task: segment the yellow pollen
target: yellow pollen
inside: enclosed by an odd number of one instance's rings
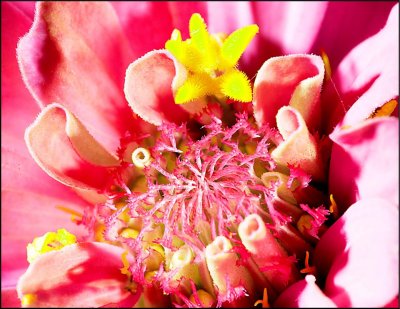
[[[256,306],[260,304],[262,304],[262,308],[269,308],[270,306],[268,301],[268,297],[267,288],[264,288],[263,295],[263,299],[261,300],[257,300],[254,304],[254,306]]]
[[[171,35],[171,39],[166,42],[165,47],[188,71],[188,76],[186,80],[177,90],[175,94],[175,104],[181,104],[186,103],[211,96],[223,100],[230,98],[239,102],[252,102],[252,90],[250,82],[247,76],[242,72],[237,69],[238,61],[245,50],[259,30],[258,26],[254,24],[246,26],[235,31],[228,36],[220,33],[214,34],[209,34],[208,30],[203,18],[197,12],[191,16],[189,23],[190,38],[183,41],[179,30],[174,29]]]
[[[57,232],[49,232],[44,235],[40,237],[35,238],[32,243],[28,244],[27,249],[27,258],[29,263],[31,263],[39,256],[50,251],[59,250],[68,245],[76,243],[76,236],[70,233],[64,229],[58,229]]]
[[[21,300],[21,305],[24,307],[29,306],[34,304],[37,298],[38,297],[34,294],[24,294]]]
[[[124,267],[120,268],[121,273],[128,276],[129,277],[131,277],[131,271],[129,269],[130,264],[129,263],[128,258],[127,260],[128,251],[124,251],[121,256],[122,264],[123,262],[123,266]]]
[[[139,168],[143,168],[148,165],[150,164],[151,160],[150,152],[145,148],[139,147],[134,150],[132,154],[132,161],[135,166]]]

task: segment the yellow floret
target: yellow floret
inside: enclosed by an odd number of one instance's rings
[[[172,32],[171,39],[166,42],[165,47],[187,70],[189,74],[186,81],[179,87],[175,93],[175,104],[181,104],[204,98],[208,96],[213,96],[216,98],[230,98],[240,102],[248,102],[252,101],[252,91],[250,82],[246,75],[236,68],[238,61],[245,50],[259,30],[258,25],[252,25],[246,26],[235,31],[228,36],[219,33],[214,35],[209,34],[206,24],[200,14],[196,13],[191,16],[189,23],[189,29],[190,37],[186,40],[182,41],[181,32],[176,29]]]
[[[28,244],[27,249],[27,258],[29,263],[31,263],[39,256],[50,251],[59,250],[68,245],[76,243],[76,236],[70,233],[64,229],[58,229],[56,233],[54,232],[49,232],[40,237],[35,238],[32,243]]]

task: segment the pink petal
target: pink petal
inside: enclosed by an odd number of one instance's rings
[[[314,259],[319,272],[327,275],[325,287],[325,292],[339,307],[382,307],[392,301],[399,291],[399,268],[398,245],[399,241],[398,232],[399,227],[398,216],[398,208],[386,200],[370,198],[362,200],[352,205],[345,213],[322,237],[316,248]]]
[[[55,104],[51,104],[44,109],[34,123],[26,130],[25,139],[32,156],[42,169],[52,177],[61,182],[69,186],[87,189],[96,189],[101,190],[105,189],[111,176],[110,171],[107,167],[118,165],[118,161],[96,142],[74,115],[60,105]]]
[[[23,187],[11,189],[2,187],[2,240],[1,244],[2,252],[2,286],[15,286],[18,278],[25,270],[28,265],[26,251],[27,244],[31,242],[36,237],[40,236],[49,231],[53,231],[59,228],[64,228],[78,236],[86,234],[86,232],[82,226],[78,226],[71,220],[71,216],[60,210],[54,207],[60,205],[79,212],[83,213],[83,209],[78,207],[83,207],[84,203],[71,193],[66,192],[63,196],[57,197],[51,195],[55,194],[49,190],[48,194],[41,194],[28,191]],[[36,181],[35,177],[31,180]]]
[[[36,302],[32,305],[42,307],[98,307],[123,302],[126,307],[131,307],[136,301],[137,296],[126,289],[129,283],[127,276],[122,274],[120,270],[123,266],[121,256],[125,249],[104,243],[80,243],[67,246],[60,250],[49,252],[41,256],[31,263],[27,271],[19,280],[17,290],[20,298],[27,294],[36,294]]]
[[[189,115],[181,105],[175,104],[173,97],[173,83],[182,78],[177,74],[183,70],[178,68],[179,65],[169,53],[164,50],[156,50],[148,53],[141,58],[133,62],[127,69],[125,85],[124,89],[127,100],[133,111],[146,121],[159,126],[164,121],[181,123],[189,119]]]
[[[299,110],[311,131],[313,131],[319,126],[320,116],[320,106],[319,97],[324,75],[324,66],[320,57],[312,55],[291,55],[271,58],[264,63],[257,74],[254,85],[254,115],[259,125],[268,123],[272,126],[276,126],[275,116],[280,108],[286,105],[290,105]]]
[[[386,25],[380,32],[361,43],[349,53],[339,65],[335,79],[339,92],[345,94],[342,96],[343,106],[339,103],[333,120],[337,122],[340,118],[345,116],[340,125],[353,125],[369,117],[374,110],[390,100],[398,97],[399,93],[399,73],[398,69],[399,63],[399,47],[398,42],[392,38],[399,36],[399,25],[398,4],[392,10]],[[344,108],[349,109],[344,116]]]
[[[35,98],[42,106],[55,102],[63,104],[83,121],[91,134],[105,146],[110,152],[114,152],[119,145],[119,140],[129,129],[133,130],[134,120],[123,96],[123,81],[126,67],[133,60],[129,45],[122,31],[117,17],[111,5],[103,2],[89,3],[45,2],[38,2],[34,23],[28,34],[20,40],[17,51],[21,69],[25,82]]]
[[[10,288],[6,289],[2,289],[1,292],[1,308],[21,308],[21,303],[19,299],[18,298],[17,291],[13,288]]]
[[[180,29],[183,36],[188,38],[188,26],[190,17],[193,13],[197,12],[207,19],[207,15],[205,11],[206,3],[198,2],[162,2],[138,1],[133,5],[128,2],[117,2],[112,1],[111,3],[115,10],[122,26],[128,39],[134,54],[134,58],[139,58],[151,50],[164,48],[165,42],[169,39],[174,28]]]
[[[23,140],[24,130],[30,123],[34,117],[39,111],[39,109],[24,84],[19,70],[16,55],[17,42],[20,37],[29,30],[32,20],[23,12],[18,7],[16,2],[1,2],[1,12],[2,16],[1,20],[2,26],[1,31],[2,37],[1,52],[2,60],[1,73],[2,77],[1,80],[2,116],[1,127],[2,137],[4,132],[11,134]]]
[[[329,136],[334,142],[331,156],[329,182],[329,189],[337,203],[340,209],[344,210],[349,206],[358,200],[373,197],[382,197],[395,204],[398,204],[398,197],[399,193],[398,189],[399,177],[398,173],[399,165],[399,151],[398,147],[399,133],[398,119],[393,117],[376,118],[354,126],[348,129],[338,129]]]
[[[337,307],[333,301],[322,292],[315,282],[315,277],[311,275],[307,275],[305,279],[297,282],[291,286],[280,295],[273,305],[275,307],[282,308],[286,307],[287,308],[333,308]]]
[[[395,4],[395,2],[387,1],[356,1],[352,2],[348,1],[332,1],[326,3],[327,7],[322,21],[319,25],[318,34],[313,41],[313,46],[307,51],[319,54],[323,48],[329,57],[332,68],[335,71],[341,60],[358,44],[376,33],[384,26],[391,9]],[[301,23],[318,17],[309,15],[293,27],[303,27]],[[367,53],[371,53],[370,49]]]

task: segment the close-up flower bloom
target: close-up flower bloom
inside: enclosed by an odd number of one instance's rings
[[[399,6],[397,2],[203,2],[8,2],[1,2],[2,14],[2,307],[394,307],[398,307],[399,283],[399,241],[398,237],[399,157],[398,94],[399,90]]]

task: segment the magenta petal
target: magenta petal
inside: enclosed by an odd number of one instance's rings
[[[307,275],[305,279],[297,282],[284,291],[273,304],[274,307],[299,308],[332,308],[336,307],[335,303],[325,295],[315,283],[315,277],[311,275]]]
[[[390,100],[398,97],[399,93],[399,46],[398,41],[393,39],[399,36],[399,6],[396,5],[391,12],[386,25],[380,32],[363,42],[351,51],[339,65],[335,79],[338,84],[339,91],[344,94],[343,100],[346,108],[350,107],[345,115],[341,125],[353,125],[368,118],[374,111],[374,110]]]
[[[136,301],[137,296],[126,289],[129,283],[127,276],[122,274],[120,270],[123,266],[121,256],[125,249],[104,243],[93,242],[69,245],[58,251],[52,251],[42,255],[32,262],[26,272],[19,280],[17,290],[20,298],[27,294],[34,294],[37,300],[31,305],[41,307],[99,307],[123,302],[127,307],[133,305]]]
[[[358,200],[373,197],[382,197],[393,203],[398,205],[399,185],[399,151],[398,147],[399,133],[399,123],[397,118],[392,117],[372,119],[348,129],[338,129],[329,136],[334,142],[332,150],[329,181],[329,189],[340,208],[344,210],[350,205]]]
[[[122,92],[125,69],[132,60],[130,46],[123,33],[115,12],[109,3],[101,2],[90,3],[58,2],[38,2],[33,26],[30,31],[20,40],[17,51],[21,71],[27,85],[34,97],[43,106],[57,101],[65,106],[87,125],[89,132],[111,152],[116,151],[121,138],[127,130],[133,129],[134,122],[131,111],[127,105]]]
[[[339,307],[382,307],[391,302],[398,293],[399,289],[399,266],[398,245],[399,241],[398,232],[399,227],[398,216],[398,208],[384,199],[375,198],[362,200],[351,206],[345,213],[323,236],[317,246],[315,253],[315,262],[319,272],[328,273],[325,286],[325,292]]]
[[[175,104],[173,97],[173,84],[176,77],[177,67],[179,65],[167,51],[163,50],[156,50],[148,53],[142,57],[130,64],[127,70],[124,90],[127,100],[133,111],[146,121],[158,126],[164,121],[174,122],[179,124],[189,119],[190,115],[179,105]]]
[[[21,308],[21,303],[18,297],[17,292],[15,289],[16,288],[9,288],[3,289],[2,287],[1,294],[1,308]]]

